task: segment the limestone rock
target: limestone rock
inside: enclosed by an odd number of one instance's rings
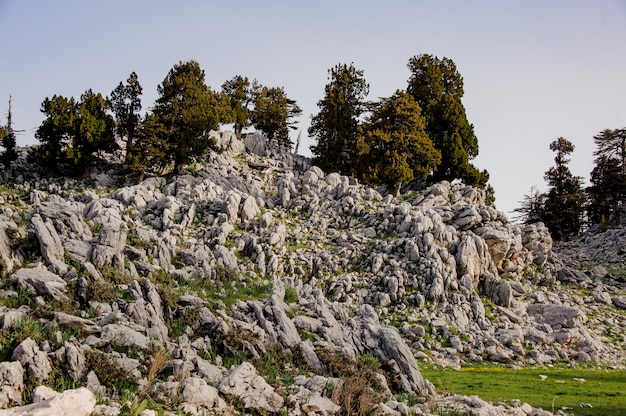
[[[83,387],[73,390],[67,390],[61,393],[54,393],[50,396],[49,392],[45,392],[46,399],[27,405],[4,410],[0,410],[0,416],[90,416],[96,407],[96,399],[92,392]],[[41,396],[42,392],[37,392],[40,387],[34,390],[34,395]]]
[[[4,408],[10,406],[22,404],[22,394],[24,387],[24,371],[20,361],[5,361],[0,363],[0,408]]]
[[[551,304],[533,304],[527,306],[527,313],[535,318],[540,323],[544,323],[550,325],[553,329],[568,328],[574,328],[584,323],[587,319],[580,309],[574,307]]]
[[[115,343],[121,345],[142,349],[147,349],[149,345],[149,339],[144,335],[127,326],[116,324],[108,324],[103,327],[101,337],[102,341],[109,343]]]
[[[180,385],[181,393],[181,397],[184,403],[193,405],[208,409],[216,408],[221,409],[225,408],[226,404],[223,399],[218,396],[218,391],[215,387],[208,385],[204,379],[195,377],[189,377]]]
[[[63,300],[67,298],[65,292],[66,282],[59,276],[49,271],[40,264],[33,268],[23,268],[18,270],[10,276],[10,279],[16,282],[17,286],[26,290],[33,295],[40,296],[49,296],[56,300]]]
[[[57,323],[61,326],[72,328],[82,332],[88,335],[96,334],[100,334],[102,328],[93,322],[87,319],[82,318],[62,312],[57,312],[55,316]]]
[[[316,393],[312,395],[308,398],[307,402],[301,406],[302,411],[306,412],[308,414],[312,414],[324,416],[329,416],[337,414],[341,411],[341,407],[336,404],[329,399],[320,395]]]
[[[222,381],[219,386],[219,390],[222,394],[233,395],[239,397],[246,408],[253,408],[263,410],[270,412],[276,412],[281,409],[284,403],[284,399],[274,391],[274,388],[269,385],[262,377],[258,375],[253,365],[248,362],[244,362],[240,366],[235,368],[228,372]]]
[[[33,230],[39,241],[41,253],[48,264],[49,264],[60,273],[63,274],[67,272],[68,268],[64,261],[64,249],[60,238],[51,221],[49,220],[44,221],[39,214],[34,214],[31,220]]]
[[[626,296],[616,296],[611,298],[613,305],[615,305],[617,308],[626,310]]]
[[[92,261],[95,266],[100,268],[106,265],[114,264],[114,259],[116,259],[118,264],[122,264],[124,262],[121,260],[122,252],[126,244],[127,233],[126,226],[120,222],[108,222],[103,225],[98,240],[98,244],[93,248],[92,255]]]
[[[19,361],[26,371],[27,377],[37,380],[47,380],[52,370],[52,365],[46,353],[41,350],[34,340],[30,338],[27,338],[15,348],[11,357],[12,361]]]

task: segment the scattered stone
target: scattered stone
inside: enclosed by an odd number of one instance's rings
[[[228,372],[220,384],[219,389],[220,393],[239,397],[242,401],[246,409],[251,408],[272,412],[276,412],[284,405],[284,399],[274,391],[274,388],[269,385],[263,378],[258,375],[254,366],[248,362],[244,362],[240,366],[235,368]]]

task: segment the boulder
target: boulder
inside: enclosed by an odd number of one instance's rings
[[[72,390],[67,390],[61,393],[57,393],[46,387],[40,386],[35,389],[33,393],[34,398],[39,398],[39,400],[27,405],[4,410],[0,410],[0,416],[89,416],[94,412],[96,405],[96,399],[94,395],[91,391],[84,387]]]
[[[24,371],[20,361],[5,361],[0,363],[0,408],[22,404],[22,393],[24,389]]]
[[[239,215],[240,219],[244,224],[252,220],[259,214],[260,210],[254,197],[249,195],[245,198],[241,204]]]
[[[60,273],[63,274],[67,272],[68,268],[64,261],[64,249],[60,238],[52,223],[49,219],[44,222],[39,214],[34,214],[31,220],[32,228],[39,241],[41,254],[49,265],[50,265]]]
[[[196,377],[189,377],[180,385],[181,397],[184,403],[208,409],[216,408],[221,409],[226,408],[226,404],[223,399],[218,396],[218,391],[215,387],[208,385],[204,379]]]
[[[248,362],[244,362],[239,366],[229,371],[219,385],[219,391],[223,394],[236,396],[241,400],[246,409],[252,408],[262,410],[269,412],[277,412],[283,407],[284,399],[274,391],[274,388],[267,383],[262,377],[258,375],[254,366]]]
[[[527,306],[526,310],[529,315],[535,318],[536,321],[541,324],[546,324],[552,327],[552,329],[569,328],[574,328],[586,322],[587,318],[581,310],[575,307],[551,304],[532,304]]]
[[[127,232],[126,225],[121,222],[108,222],[103,225],[99,236],[97,245],[93,248],[92,255],[92,262],[97,268],[101,268],[106,265],[111,265],[116,258],[118,265],[123,265],[122,256],[123,256],[122,252],[126,244]]]
[[[56,321],[60,326],[67,327],[77,330],[87,335],[100,334],[103,329],[95,323],[87,319],[82,318],[62,312],[57,312],[55,315]]]
[[[312,414],[324,416],[329,416],[337,414],[341,411],[341,407],[336,404],[329,399],[320,395],[321,394],[315,393],[308,398],[306,403],[301,406],[302,411],[306,412],[306,414]]]
[[[30,338],[27,338],[14,349],[11,359],[13,361],[19,361],[22,366],[26,369],[26,373],[29,378],[40,380],[47,380],[52,370],[52,365],[46,353],[42,351],[34,340]]]
[[[35,268],[23,268],[18,270],[9,277],[16,283],[18,287],[26,290],[31,294],[37,296],[47,296],[60,301],[67,299],[65,294],[66,282],[59,276],[49,271],[39,263]]]
[[[621,309],[626,310],[626,296],[616,296],[611,298],[612,303],[618,308]]]
[[[144,335],[126,326],[117,324],[108,324],[103,327],[101,337],[102,341],[109,343],[114,343],[125,346],[142,349],[147,349],[149,346],[149,339]]]

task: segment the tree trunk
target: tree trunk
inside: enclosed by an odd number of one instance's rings
[[[393,187],[391,188],[391,192],[390,192],[394,197],[398,197],[400,193],[401,183],[400,183],[393,185]]]

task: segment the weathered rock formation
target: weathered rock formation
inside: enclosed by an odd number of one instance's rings
[[[438,399],[455,409],[484,407],[489,414],[504,414],[505,410],[472,398],[438,398],[433,385],[420,374],[417,358],[453,365],[486,360],[507,363],[547,364],[563,360],[621,361],[624,343],[605,343],[606,319],[613,319],[615,336],[626,323],[615,311],[626,306],[624,288],[615,271],[555,256],[549,234],[543,224],[515,225],[501,212],[486,203],[484,191],[457,183],[442,182],[395,199],[337,173],[326,174],[303,158],[270,148],[261,136],[252,135],[239,142],[231,133],[215,134],[223,151],[195,164],[188,175],[149,179],[111,191],[110,185],[124,180],[100,172],[92,182],[46,180],[24,168],[14,191],[22,203],[3,206],[0,212],[0,253],[6,274],[2,294],[8,306],[0,306],[0,330],[8,333],[14,325],[32,324],[47,329],[6,348],[10,360],[0,364],[0,407],[22,405],[24,386],[62,374],[112,398],[119,393],[121,379],[138,387],[137,400],[151,399],[194,415],[254,408],[268,413],[286,409],[290,414],[336,414],[340,410],[330,394],[348,375],[336,374],[337,362],[356,363],[365,356],[383,363],[379,376],[379,410],[391,414],[429,414],[429,404]],[[411,409],[392,397],[399,392],[423,398],[424,403]],[[120,411],[114,400],[102,413]]]

